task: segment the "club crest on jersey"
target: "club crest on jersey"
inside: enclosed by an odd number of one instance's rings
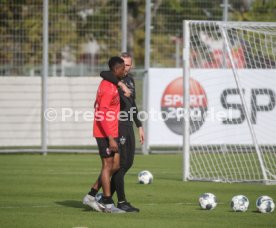
[[[123,145],[125,144],[126,140],[126,139],[123,135],[120,139],[120,144]]]

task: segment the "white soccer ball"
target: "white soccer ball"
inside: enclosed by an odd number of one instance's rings
[[[211,193],[206,193],[202,194],[199,198],[199,203],[201,208],[204,209],[209,210],[213,210],[217,205],[217,200],[215,195]]]
[[[237,195],[233,197],[231,201],[231,208],[236,212],[243,212],[247,211],[247,210],[249,206],[249,201],[247,197],[243,195]]]
[[[260,196],[257,200],[256,202],[257,210],[262,213],[269,213],[274,211],[275,205],[272,198],[268,196]]]
[[[142,170],[144,171],[139,172],[138,177],[138,182],[141,184],[149,184],[153,182],[153,175],[151,174],[152,173],[146,170]]]

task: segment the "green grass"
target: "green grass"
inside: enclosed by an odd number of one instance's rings
[[[276,227],[276,220],[275,211],[270,214],[261,214],[256,212],[255,201],[259,195],[269,195],[276,200],[276,186],[267,186],[255,184],[231,184],[200,182],[182,182],[182,155],[151,155],[147,156],[137,155],[134,166],[126,176],[126,192],[130,202],[141,209],[141,213],[109,214],[94,212],[83,206],[81,200],[88,190],[92,181],[97,177],[100,166],[100,161],[98,155],[86,154],[79,155],[73,154],[51,154],[47,156],[37,155],[0,155],[0,227],[18,227],[22,228],[55,227],[109,227],[116,228],[129,227],[133,228],[138,227],[162,227],[166,228],[171,227]],[[199,195],[204,192],[212,192],[217,196],[219,203],[216,209],[212,211],[200,210],[197,201]],[[250,202],[249,210],[244,213],[235,213],[230,210],[230,199],[237,194],[244,194],[249,198]],[[148,169],[154,174],[154,182],[150,185],[143,185],[137,184],[137,173],[144,169]]]

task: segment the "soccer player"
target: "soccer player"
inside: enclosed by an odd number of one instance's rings
[[[139,212],[139,209],[131,205],[127,200],[125,194],[124,181],[124,177],[126,173],[131,167],[133,163],[134,159],[135,151],[135,139],[133,127],[133,119],[138,129],[140,141],[142,145],[144,141],[144,133],[141,122],[138,118],[138,110],[135,101],[135,84],[132,76],[130,72],[132,65],[132,58],[130,54],[126,53],[122,53],[120,57],[124,60],[125,66],[125,71],[124,76],[120,81],[117,77],[116,79],[111,71],[103,71],[100,75],[106,80],[111,82],[116,85],[121,82],[125,83],[132,93],[128,99],[119,89],[120,99],[120,107],[122,115],[119,119],[119,131],[120,163],[120,167],[118,171],[113,174],[111,181],[111,191],[112,195],[116,190],[118,201],[117,207],[127,212]],[[129,115],[125,115],[126,112]]]
[[[117,144],[118,136],[118,114],[120,110],[120,100],[117,86],[103,79],[98,88],[95,104],[95,116],[94,121],[93,134],[96,139],[102,163],[101,173],[98,179],[94,185],[94,189],[100,183],[103,190],[103,196],[100,202],[96,202],[94,191],[90,192],[83,198],[83,203],[90,206],[96,210],[112,213],[122,213],[126,212],[115,207],[111,196],[110,179],[113,174],[118,170],[120,165],[119,163],[118,142]],[[116,56],[109,59],[108,64],[114,78],[119,78],[123,76],[125,68],[124,60]]]

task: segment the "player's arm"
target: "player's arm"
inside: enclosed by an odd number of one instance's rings
[[[144,132],[141,121],[139,120],[138,115],[139,112],[135,102],[135,99],[133,102],[133,106],[131,106],[135,108],[133,115],[133,119],[135,123],[137,128],[138,128],[139,138],[140,143],[143,144],[144,142]]]
[[[135,86],[135,82],[133,78],[131,76],[130,79],[133,85],[134,85],[133,96],[132,109],[133,107],[134,111],[133,119],[135,123],[137,128],[143,127],[142,126],[142,124],[138,117],[138,113],[139,113],[135,100],[136,99]]]
[[[111,136],[108,137],[109,141],[109,147],[110,151],[117,152],[118,150],[118,145],[115,139]]]
[[[119,80],[113,75],[111,71],[102,71],[100,74],[100,75],[103,79],[108,81],[112,83],[117,86],[119,86],[124,93],[124,94],[126,97],[130,97],[131,93],[131,92],[128,88],[123,82]]]
[[[139,113],[135,100],[134,100],[132,104],[132,108],[134,109],[133,118],[133,119],[135,123],[137,128],[143,127],[142,126],[142,124],[138,117],[138,113]]]
[[[135,101],[136,95],[135,90],[134,88],[133,101],[133,105],[131,106],[135,108],[135,111],[133,117],[135,123],[137,128],[138,128],[139,138],[140,143],[143,144],[144,142],[144,132],[141,121],[139,120],[138,115],[139,112]],[[135,89],[135,87],[135,82],[133,78],[131,76],[131,80],[134,86]]]

